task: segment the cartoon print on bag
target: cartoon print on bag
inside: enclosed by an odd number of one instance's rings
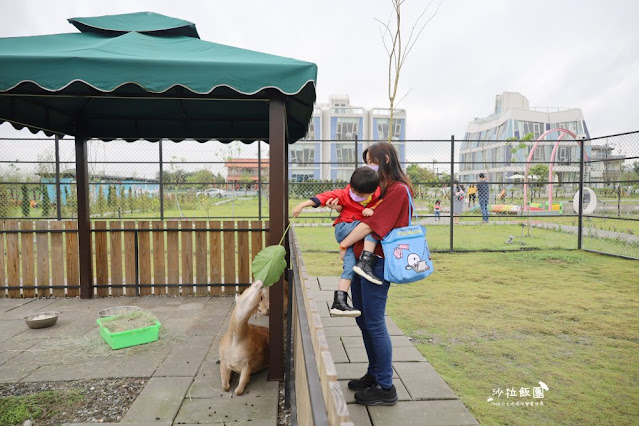
[[[408,254],[407,260],[408,266],[407,264],[406,269],[413,269],[416,273],[427,271],[429,267],[426,262],[426,261],[421,259],[419,255],[414,253]]]
[[[397,259],[401,259],[403,256],[403,250],[409,250],[410,248],[408,244],[400,244],[394,249],[393,253],[395,258]]]

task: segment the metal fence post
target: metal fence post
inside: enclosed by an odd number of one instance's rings
[[[354,164],[356,170],[358,167],[358,136],[356,133],[354,136],[354,143],[355,141],[354,150]]]
[[[56,186],[55,184],[56,192],[56,206],[57,220],[62,220],[61,207],[61,192],[60,165],[59,140],[59,135],[55,135],[55,160]],[[47,190],[48,193],[48,187]]]
[[[160,219],[164,221],[164,190],[163,179],[164,181],[163,174],[163,141],[161,138],[159,141],[159,186],[160,208]]]
[[[450,171],[451,171],[450,178],[450,235],[449,237],[450,241],[450,245],[449,250],[452,254],[454,250],[454,215],[453,217],[454,209],[454,157],[455,149],[454,144],[455,140],[454,135],[451,135],[451,148]]]
[[[579,204],[578,229],[578,245],[577,249],[580,250],[582,249],[583,232],[583,206],[584,172],[584,159],[585,143],[585,139],[583,136],[581,140],[580,159],[580,167],[579,190],[579,198],[578,196]]]

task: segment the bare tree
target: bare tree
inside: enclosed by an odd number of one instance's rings
[[[396,107],[401,101],[396,102],[398,88],[401,70],[408,56],[412,50],[420,36],[428,24],[436,15],[441,5],[441,1],[437,6],[434,12],[430,15],[426,14],[433,4],[433,0],[429,2],[419,16],[412,25],[407,42],[402,40],[402,34],[401,7],[407,0],[391,0],[393,5],[393,12],[386,23],[376,18],[375,18],[380,24],[380,34],[389,59],[388,64],[388,95],[390,106],[388,142],[392,142],[394,113]]]

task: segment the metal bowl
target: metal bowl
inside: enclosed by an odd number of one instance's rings
[[[98,314],[101,318],[125,314],[142,310],[140,307],[134,306],[116,306],[114,307],[106,308],[99,311]]]
[[[52,326],[56,323],[59,316],[61,312],[41,312],[39,313],[35,313],[25,316],[24,319],[28,327],[34,329],[44,328]]]

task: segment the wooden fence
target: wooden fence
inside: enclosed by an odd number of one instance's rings
[[[308,282],[308,277],[294,229],[290,229],[290,237],[291,265],[294,276],[293,292],[294,296],[292,325],[295,396],[295,409],[297,417],[297,425],[329,425],[350,426],[354,425],[349,420],[349,413],[342,389],[339,384],[335,365],[331,355],[316,303],[312,296]]]
[[[268,221],[225,221],[184,220],[180,221],[93,221],[93,283],[95,296],[180,295],[206,296],[241,292],[243,287],[251,284],[251,260],[264,246],[267,237]],[[26,221],[0,221],[0,297],[79,297],[79,257],[77,221]]]

